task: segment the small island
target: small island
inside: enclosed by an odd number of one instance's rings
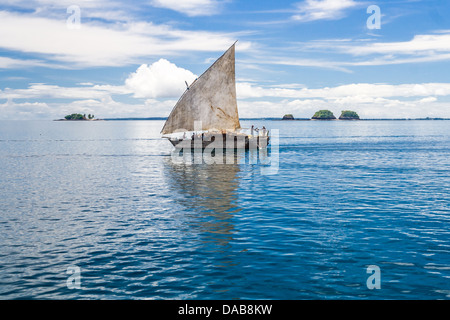
[[[332,112],[328,110],[321,110],[317,112],[316,112],[312,118],[312,120],[335,120],[336,118]]]
[[[339,120],[360,120],[360,118],[358,114],[354,111],[344,110],[343,112],[342,110],[341,117],[340,115]]]
[[[84,115],[76,113],[73,114],[65,116],[65,119],[68,120],[92,120],[94,117],[95,116],[90,114],[86,117],[85,113]]]
[[[283,116],[282,120],[295,120],[292,114],[287,114]]]
[[[73,113],[64,117],[64,119],[54,120],[57,121],[96,121],[100,119],[95,119],[95,116],[90,114],[89,113],[87,117],[86,114]]]

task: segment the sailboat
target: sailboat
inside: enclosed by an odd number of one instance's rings
[[[266,148],[269,142],[269,131],[264,128],[260,130],[252,128],[248,129],[241,128],[239,119],[236,95],[235,70],[235,43],[218,59],[198,78],[191,85],[187,84],[187,88],[172,110],[161,131],[163,138],[167,138],[175,148],[181,148],[204,149],[214,142],[214,148],[235,149]]]

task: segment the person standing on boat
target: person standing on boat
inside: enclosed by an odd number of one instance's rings
[[[252,125],[251,128],[251,134],[253,137],[254,131],[254,125]]]
[[[261,132],[262,130],[261,134],[262,132],[262,136],[266,136],[267,135],[267,131],[265,127],[266,126],[263,126]]]

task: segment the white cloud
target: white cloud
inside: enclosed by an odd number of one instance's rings
[[[53,108],[53,118],[61,118],[68,114],[74,113],[75,112],[85,114],[93,114],[98,118],[112,118],[135,117],[147,117],[152,114],[152,110],[147,107],[144,103],[139,102],[134,104],[116,101],[109,95],[105,95],[103,98],[97,99],[76,100],[69,103],[61,104],[52,104]]]
[[[421,103],[427,103],[436,102],[437,100],[437,98],[435,97],[429,97],[425,98],[422,99],[418,101]]]
[[[167,100],[147,99],[145,102],[145,106],[147,110],[148,113],[153,117],[166,117],[168,116],[175,105],[177,101],[178,100],[173,100],[171,99]]]
[[[98,118],[129,118],[133,117],[137,118],[154,117],[165,117],[169,114],[176,102],[176,100],[166,100],[148,99],[144,102],[140,101],[135,103],[129,103],[117,101],[108,95],[100,99],[77,100],[66,104],[57,103],[51,104],[53,119],[61,118],[67,114],[70,114],[74,112],[85,114],[93,114]]]
[[[9,100],[18,99],[67,99],[91,101],[104,99],[113,95],[132,95],[136,98],[178,98],[186,89],[185,80],[189,85],[198,77],[190,71],[179,67],[165,59],[161,59],[151,65],[143,64],[126,79],[124,85],[96,85],[92,83],[80,83],[79,86],[67,87],[42,83],[32,83],[25,89],[17,89],[5,88],[0,91],[0,99],[5,99]]]
[[[435,83],[413,84],[404,84],[396,85],[360,83],[314,89],[306,88],[294,89],[290,88],[266,87],[256,86],[250,83],[237,83],[237,94],[240,99],[253,98],[260,98],[265,97],[280,98],[308,99],[312,98],[335,99],[354,96],[374,98],[385,97],[400,97],[404,98],[417,97],[442,96],[450,96],[450,83]]]
[[[406,118],[429,117],[445,117],[450,118],[450,103],[440,102],[434,97],[425,98],[416,100],[406,100],[382,98],[372,98],[356,96],[337,99],[284,99],[276,101],[258,100],[238,100],[239,114],[241,118],[256,117],[276,117],[281,118],[284,114],[291,113],[297,118],[310,118],[317,110],[328,109],[338,116],[342,110],[354,110],[363,118]],[[164,117],[168,115],[175,104],[177,100],[165,100],[149,99],[144,102],[134,103],[127,103],[116,101],[109,96],[99,99],[76,100],[68,103],[28,102],[20,103],[9,101],[0,104],[0,116],[2,120],[9,119],[13,120],[40,119],[58,119],[74,112],[95,114],[99,118],[146,117]]]
[[[165,59],[161,59],[151,65],[144,64],[139,67],[136,72],[131,74],[126,81],[126,87],[134,93],[134,97],[139,98],[156,98],[179,97],[186,89],[185,80],[189,85],[198,77],[188,70],[176,66]]]
[[[336,20],[342,18],[345,14],[347,10],[355,7],[360,4],[352,0],[305,0],[304,2],[297,4],[298,13],[292,17],[295,20],[303,22],[319,20]]]
[[[64,87],[41,83],[33,83],[24,89],[16,89],[6,88],[0,91],[0,99],[6,99],[6,103],[0,104],[0,118],[5,119],[34,119],[38,118],[57,119],[73,112],[89,114],[94,114],[98,117],[105,118],[130,117],[144,117],[167,116],[177,101],[169,98],[178,98],[186,88],[185,82],[191,83],[198,77],[188,70],[181,68],[163,58],[151,65],[142,65],[127,78],[124,85],[115,86],[111,85],[96,85],[92,83],[82,83],[74,87]],[[133,99],[128,98],[132,103],[118,102],[112,96],[128,97],[132,95],[136,98],[149,98],[144,101],[138,100],[133,103]],[[31,101],[47,100],[44,102],[34,102],[18,103],[14,101],[24,99]],[[68,102],[51,102],[56,99],[68,100]]]
[[[331,52],[334,55],[339,54],[343,54],[347,55],[345,61],[339,61],[331,59],[322,59],[280,58],[273,58],[272,61],[259,61],[259,63],[266,63],[310,67],[315,67],[339,70],[341,71],[350,72],[350,67],[361,66],[369,66],[392,65],[422,63],[446,61],[450,60],[450,33],[445,30],[431,34],[415,35],[412,40],[392,42],[375,42],[347,39],[334,39],[328,40],[312,41],[305,43],[300,43],[289,51],[327,54]]]
[[[171,100],[162,101],[156,100],[148,100],[144,102],[132,103],[128,103],[116,101],[111,96],[107,95],[98,99],[89,99],[75,100],[67,103],[61,102],[17,102],[9,100],[4,103],[0,103],[0,119],[5,120],[31,120],[42,119],[49,120],[62,119],[65,115],[73,113],[93,114],[98,118],[115,118],[138,117],[163,117],[168,115],[177,101]]]
[[[0,12],[0,47],[10,50],[47,55],[51,59],[68,63],[75,65],[79,64],[87,66],[98,65],[118,65],[130,63],[130,57],[142,55],[146,48],[150,53],[150,46],[142,43],[144,39],[136,35],[128,34],[124,31],[105,28],[83,24],[81,30],[69,30],[66,26],[65,21],[34,17],[6,12]],[[132,55],[133,46],[137,53]]]
[[[450,117],[450,102],[438,101],[440,97],[450,98],[450,83],[401,84],[397,85],[358,83],[333,87],[315,88],[296,88],[292,86],[286,86],[282,89],[278,86],[258,86],[247,82],[237,84],[237,92],[240,117],[276,117],[281,118],[284,114],[291,113],[298,118],[309,118],[319,109],[329,109],[337,115],[343,110],[356,110],[362,118],[407,118],[430,117]]]
[[[150,3],[156,7],[160,7],[169,9],[180,12],[189,16],[199,16],[212,15],[218,12],[218,7],[220,3],[215,0],[166,0],[154,0]]]
[[[288,58],[275,58],[271,60],[260,61],[260,63],[263,63],[279,65],[297,66],[306,67],[313,67],[318,68],[335,70],[350,73],[352,72],[347,68],[352,65],[348,62],[342,62],[334,61],[319,59],[310,59]]]
[[[137,98],[157,98],[168,97],[177,98],[186,90],[185,80],[190,84],[198,77],[190,71],[179,67],[163,58],[151,65],[142,65],[125,80],[125,85],[114,86],[110,85],[97,85],[90,83],[80,83],[80,87],[65,87],[40,83],[31,83],[27,89],[16,89],[6,88],[0,91],[0,99],[52,98],[57,99],[76,99],[101,98],[107,95],[128,95],[132,94]],[[266,86],[261,86],[248,82],[237,82],[237,96],[242,99],[267,97],[286,98],[336,98],[356,95],[370,97],[417,97],[450,96],[450,83],[443,83],[401,84],[397,85],[385,84],[355,83],[333,87],[315,88],[308,88],[303,85],[293,84]]]
[[[133,93],[123,86],[98,85],[78,87],[62,87],[57,85],[53,85],[38,83],[31,83],[27,89],[15,89],[5,88],[2,92],[0,89],[0,99],[79,99],[101,99],[112,94],[117,94],[121,95],[129,94]]]
[[[79,0],[75,1],[71,0],[3,0],[2,4],[12,7],[22,9],[22,11],[29,11],[34,17],[44,17],[58,19],[63,19],[68,17],[67,8],[73,5],[78,6],[81,10],[82,20],[89,18],[98,18],[111,21],[129,21],[133,19],[133,17],[131,13],[133,6],[117,0]]]
[[[92,22],[81,22],[81,28],[73,30],[67,28],[65,20],[37,17],[29,14],[13,13],[6,11],[0,11],[0,48],[7,50],[36,54],[58,64],[74,68],[94,66],[121,66],[139,63],[150,57],[177,55],[181,52],[191,51],[220,52],[224,51],[236,40],[232,34],[224,34],[212,32],[179,30],[169,26],[142,22],[132,23],[101,24]],[[240,42],[240,51],[248,49],[250,43]]]
[[[4,103],[0,103],[0,114],[1,119],[8,120],[25,120],[42,119],[47,119],[51,109],[47,103],[37,102],[29,102],[17,103],[11,100],[8,100]]]
[[[406,100],[352,96],[344,99],[295,99],[293,100],[285,99],[278,101],[252,101],[238,100],[239,114],[241,118],[264,117],[271,117],[280,118],[285,114],[292,114],[297,118],[311,118],[316,111],[323,109],[331,110],[338,117],[342,110],[354,110],[363,118],[367,119],[374,118],[410,118],[433,117],[441,117],[450,118],[450,103],[440,102],[433,99]]]
[[[405,54],[409,55],[424,54],[439,52],[443,52],[450,53],[450,33],[445,34],[416,35],[412,40],[400,42],[384,42],[372,43],[361,46],[351,46],[341,47],[342,50],[355,55],[384,54]]]
[[[179,97],[186,90],[184,80],[191,84],[197,76],[188,70],[178,67],[164,58],[150,65],[142,65],[126,79],[124,85],[97,85],[90,83],[82,83],[75,87],[66,87],[32,82],[26,89],[16,89],[6,88],[0,91],[0,99],[6,99],[6,103],[0,105],[1,110],[0,115],[3,119],[23,119],[36,118],[61,118],[66,114],[75,112],[95,114],[100,117],[138,117],[167,116]],[[379,118],[450,117],[450,104],[439,100],[443,97],[446,101],[450,96],[450,83],[384,84],[356,83],[332,87],[310,88],[296,84],[263,86],[250,82],[237,82],[237,92],[240,117],[280,117],[284,114],[291,113],[297,117],[308,118],[316,111],[323,108],[329,109],[338,114],[342,110],[349,109],[357,111],[363,118]],[[126,99],[127,103],[114,100],[115,95]],[[24,99],[30,102],[18,103],[14,101]],[[69,100],[69,102],[53,101],[52,99]],[[146,98],[146,101],[132,99],[137,98]]]
[[[11,58],[9,57],[1,57],[0,55],[0,69],[22,68],[31,67],[52,67],[52,65],[39,60],[33,60],[27,59],[29,60]]]

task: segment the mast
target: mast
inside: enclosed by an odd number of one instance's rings
[[[194,82],[188,88],[176,104],[168,118],[161,132],[163,134],[168,134],[176,132],[195,131],[194,122],[201,121],[202,125],[201,130],[206,131],[216,129],[221,131],[226,130],[234,131],[240,128],[236,96],[235,71],[235,42],[227,51]]]

